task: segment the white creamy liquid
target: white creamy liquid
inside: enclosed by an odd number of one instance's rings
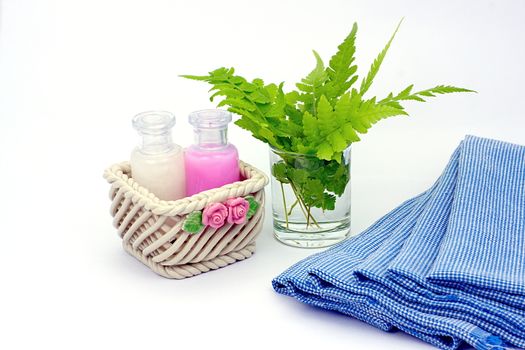
[[[132,152],[130,162],[131,164],[132,178],[159,198],[163,200],[176,200],[185,197],[185,176],[183,152],[181,146],[175,145],[174,149],[167,152],[156,154],[143,153],[137,148]]]

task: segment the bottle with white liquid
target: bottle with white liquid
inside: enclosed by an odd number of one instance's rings
[[[183,150],[179,145],[173,143],[171,135],[172,128],[175,124],[175,116],[169,112],[159,111],[152,111],[138,114],[133,119],[133,126],[139,133],[142,137],[142,144],[135,148],[132,153],[130,158],[132,176],[134,180],[154,194],[159,198],[163,200],[176,200],[185,197],[185,176]]]

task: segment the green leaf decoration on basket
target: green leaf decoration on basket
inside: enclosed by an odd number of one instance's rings
[[[200,211],[195,211],[190,213],[189,213],[186,218],[183,225],[183,230],[187,232],[193,234],[201,233],[205,226],[202,222],[202,212]]]
[[[254,215],[257,210],[259,206],[259,204],[253,196],[245,196],[247,197],[243,197],[249,202],[249,209],[246,218],[249,219]]]

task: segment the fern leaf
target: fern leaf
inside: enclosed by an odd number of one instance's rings
[[[316,61],[316,67],[308,74],[309,75],[302,80],[303,84],[316,87],[321,85],[325,82],[328,77],[324,67],[324,64],[319,54],[314,50],[313,51]]]
[[[253,120],[255,118],[250,117],[250,112],[239,108],[231,107],[227,109],[229,110],[228,111],[232,112],[244,117],[239,119],[235,122],[235,124],[246,130],[247,130],[255,134],[258,130],[259,128],[259,124]]]
[[[299,99],[299,93],[296,91],[294,90],[285,94],[285,98],[287,103],[292,106],[295,106],[296,104]]]
[[[430,97],[435,97],[435,96],[431,91],[425,90],[424,91],[420,91],[418,94],[423,96]]]
[[[242,77],[238,76],[234,76],[232,75],[228,77],[228,80],[232,83],[236,85],[240,85],[246,82],[246,80]]]
[[[302,126],[291,123],[289,123],[281,121],[277,127],[278,132],[281,132],[276,135],[280,136],[297,138],[298,137],[302,137],[302,130],[303,132]]]
[[[267,101],[272,102],[268,111],[267,116],[272,117],[280,118],[285,116],[285,112],[286,102],[285,95],[282,88],[284,83],[280,83],[279,87],[276,87],[276,91],[271,100],[267,96]]]
[[[351,32],[339,46],[336,54],[332,56],[329,62],[329,67],[326,68],[326,72],[328,76],[328,80],[326,84],[326,95],[330,98],[335,98],[340,96],[350,88],[357,79],[357,76],[353,76],[357,69],[357,65],[352,65],[355,59],[354,55],[356,50],[355,45],[357,30],[357,23],[354,23]]]
[[[435,87],[428,89],[422,90],[411,94],[411,92],[413,85],[410,85],[398,94],[394,96],[391,94],[384,99],[378,103],[391,105],[395,106],[398,101],[412,100],[420,102],[425,102],[427,101],[420,96],[429,97],[436,97],[437,94],[444,94],[462,92],[476,92],[476,91],[458,87],[447,85],[439,85]]]
[[[341,152],[346,149],[351,142],[358,141],[359,138],[352,126],[350,119],[353,107],[349,94],[344,94],[337,102],[334,109],[325,95],[321,95],[317,108],[317,119],[310,120],[310,115],[306,113],[307,117],[305,127],[305,132],[311,135],[309,140],[316,149],[317,147],[318,155],[321,159],[341,161]],[[357,103],[354,107],[358,107]]]
[[[252,112],[256,111],[256,106],[255,106],[251,103],[243,99],[237,98],[233,98],[228,97],[220,102],[217,106],[219,107],[224,106],[230,106],[232,107],[244,109],[249,111]]]
[[[250,83],[246,81],[244,81],[239,85],[239,89],[243,91],[248,93],[251,92],[255,91],[257,88],[258,87],[254,84]]]
[[[244,95],[241,90],[240,92],[236,89],[228,86],[221,89],[217,89],[217,90],[214,94],[210,96],[210,101],[213,101],[215,97],[220,96],[227,96],[237,98],[241,98],[245,96]]]
[[[240,90],[233,84],[227,80],[224,80],[224,81],[212,83],[212,87],[208,90],[209,92],[216,91],[224,89],[232,88],[242,93],[242,90]]]
[[[322,87],[328,78],[328,76],[325,70],[323,61],[317,52],[313,49],[313,53],[316,59],[316,66],[306,77],[301,80],[301,83],[297,83],[296,85],[299,90],[305,93],[303,97],[305,105],[309,108],[312,103],[315,105],[316,98],[320,96],[322,92]],[[311,110],[314,111],[315,107]]]
[[[351,123],[350,118],[354,110],[358,108],[359,102],[356,100],[351,100],[349,93],[345,93],[337,102],[334,110],[334,114],[337,126],[342,126],[342,134],[346,141],[347,145],[353,142],[356,142],[360,140]]]
[[[179,75],[179,77],[180,77],[193,80],[204,81],[208,81],[210,77],[209,76],[205,76],[189,75]]]
[[[265,104],[271,102],[271,100],[267,93],[265,94],[264,92],[266,91],[259,89],[256,90],[247,94],[249,99],[254,102],[256,103]]]
[[[424,93],[437,94],[444,94],[460,92],[477,92],[477,91],[453,86],[445,85],[438,85],[438,86],[428,89],[420,91],[415,93],[415,95],[424,95]]]
[[[411,91],[413,87],[413,84],[410,85],[399,93],[396,97],[399,99],[401,99],[403,97],[409,96]]]
[[[420,102],[426,102],[426,100],[416,95],[411,95],[406,97],[402,100],[412,100]]]
[[[332,132],[337,125],[336,125],[333,113],[333,109],[330,103],[324,95],[321,95],[317,107],[317,114],[318,126],[321,137],[325,137]]]
[[[234,72],[235,71],[233,67],[229,68],[222,67],[210,72],[209,71],[210,78],[211,80],[216,79],[226,79],[232,76],[233,76]]]
[[[295,124],[301,126],[302,124],[303,113],[294,107],[288,104],[286,104],[284,110],[290,121]]]
[[[346,93],[346,94],[342,95],[337,101],[335,105],[334,112],[334,117],[336,124],[341,125],[342,125],[347,121],[348,117],[351,113],[352,107],[350,98],[350,94]]]
[[[327,138],[331,145],[334,152],[340,152],[346,149],[348,145],[347,141],[345,139],[339,130],[340,129],[335,130],[329,134]]]
[[[313,51],[316,62],[315,68],[297,84],[298,91],[283,93],[282,85],[271,84],[265,85],[263,80],[257,78],[250,81],[236,74],[233,68],[221,67],[203,76],[195,75],[185,75],[181,77],[210,83],[210,100],[222,97],[217,106],[227,106],[229,111],[239,114],[241,118],[236,121],[237,125],[250,131],[254,137],[280,149],[309,154],[316,154],[319,159],[340,162],[343,150],[351,143],[361,140],[358,134],[366,133],[371,126],[382,119],[398,115],[407,115],[401,102],[410,100],[424,102],[428,97],[457,92],[474,92],[470,90],[446,85],[439,85],[432,88],[414,92],[411,84],[396,94],[391,93],[385,98],[377,102],[375,98],[364,100],[363,96],[369,89],[401,25],[402,20],[396,28],[389,41],[373,62],[368,73],[361,82],[360,87],[347,92],[357,80],[355,61],[355,45],[357,25],[353,25],[352,30],[338,48],[326,68],[318,53]]]
[[[320,145],[316,154],[319,159],[330,160],[331,160],[334,152],[330,144],[326,142]]]
[[[343,127],[342,131],[343,135],[348,142],[348,144],[353,143],[351,142],[356,142],[360,141],[360,139],[351,123],[349,122],[343,126]]]
[[[309,142],[313,143],[318,141],[319,137],[318,120],[314,117],[307,111],[303,114],[302,122],[303,126],[303,132]]]
[[[264,86],[264,82],[263,79],[257,78],[256,78],[252,80],[252,84],[253,84],[260,87]]]
[[[353,127],[360,133],[366,133],[370,127],[378,121],[385,118],[394,116],[403,115],[408,115],[404,110],[385,104],[376,103],[375,98],[368,100],[362,102],[357,110],[352,115],[350,119]]]
[[[367,92],[371,85],[375,76],[376,76],[384,59],[393,40],[398,31],[398,30],[403,20],[403,18],[399,23],[391,37],[382,51],[381,51],[372,64],[368,73],[366,77],[362,80],[360,88],[359,93],[362,96]]]
[[[259,127],[261,128],[257,131],[259,135],[267,140],[269,144],[275,147],[279,148],[280,146],[279,142],[276,139],[273,132],[267,128],[265,127]]]

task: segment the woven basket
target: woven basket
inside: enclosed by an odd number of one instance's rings
[[[250,257],[255,252],[255,240],[262,228],[264,215],[264,187],[268,182],[266,175],[257,169],[241,161],[240,165],[241,175],[244,180],[230,184],[175,201],[162,201],[132,179],[129,162],[116,164],[105,170],[104,177],[110,184],[111,214],[114,218],[113,224],[117,229],[125,250],[158,274],[167,278],[182,279],[220,268]],[[207,225],[202,232],[194,234],[182,230],[183,223],[189,213],[201,210],[208,204],[225,201],[233,197],[243,197],[251,194],[260,205],[251,218],[242,224],[226,224],[217,230]]]

